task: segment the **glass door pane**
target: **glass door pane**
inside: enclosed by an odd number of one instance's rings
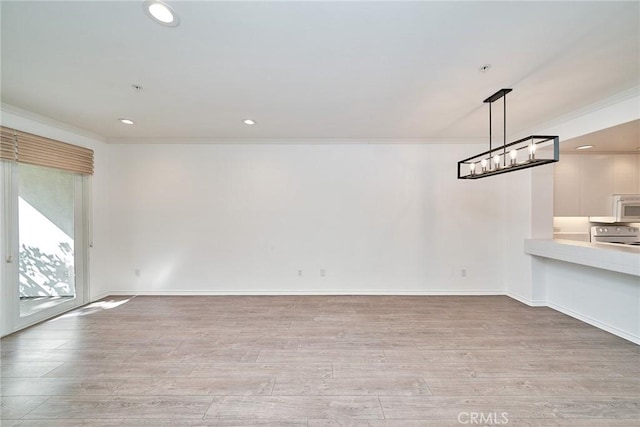
[[[74,174],[56,169],[20,164],[18,168],[18,207],[19,283],[20,317],[31,316],[76,298],[74,218],[75,207],[75,183]]]

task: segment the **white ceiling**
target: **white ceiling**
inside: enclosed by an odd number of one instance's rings
[[[515,89],[508,97],[508,134],[518,133],[639,85],[640,75],[640,2],[210,2],[168,1],[180,17],[181,25],[171,29],[151,21],[143,11],[142,1],[115,1],[25,2],[1,1],[1,102],[90,131],[116,142],[139,142],[158,139],[257,140],[327,140],[483,138],[488,134],[487,105],[481,101],[504,86]],[[502,104],[495,103],[494,125],[499,135]],[[134,127],[119,124],[119,116],[136,120]],[[485,62],[493,65],[487,74],[478,71]],[[246,127],[241,120],[251,117],[258,124]],[[132,84],[144,86],[141,92],[134,91]]]

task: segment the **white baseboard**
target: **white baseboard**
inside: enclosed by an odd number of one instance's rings
[[[616,327],[592,318],[592,317],[583,314],[559,305],[549,302],[548,307],[598,328],[630,341],[636,344],[640,345],[640,337],[629,333]]]
[[[516,300],[526,305],[533,307],[543,307],[547,306],[547,305],[546,301],[542,300],[533,300],[511,292],[506,292],[506,295],[511,298]]]
[[[118,296],[127,296],[131,295],[148,296],[216,296],[253,295],[257,296],[272,295],[307,295],[311,296],[316,295],[363,295],[402,296],[486,296],[505,295],[504,290],[454,290],[446,289],[438,290],[410,291],[388,290],[365,290],[361,289],[347,290],[342,289],[330,290],[323,289],[321,290],[307,290],[303,291],[283,290],[249,290],[245,291],[241,290],[204,290],[158,291],[142,291],[138,290],[118,291],[111,291],[100,298],[111,295]]]
[[[88,303],[91,303],[102,299],[109,296],[110,295],[115,295],[112,293],[103,293],[95,296],[91,296],[89,299]]]

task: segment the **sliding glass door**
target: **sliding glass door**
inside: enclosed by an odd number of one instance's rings
[[[3,286],[11,286],[3,295],[11,295],[11,307],[6,307],[6,300],[2,308],[12,311],[11,331],[16,330],[84,304],[87,262],[86,213],[88,176],[53,168],[20,163],[3,162],[4,176],[8,181],[3,185],[5,212],[4,225],[8,241],[6,245],[7,258]]]
[[[20,318],[28,317],[77,298],[75,266],[75,180],[74,174],[51,168],[21,164],[18,168],[18,192],[19,282],[18,292]]]

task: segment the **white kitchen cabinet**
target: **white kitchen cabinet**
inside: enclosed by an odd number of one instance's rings
[[[554,165],[554,216],[612,216],[612,194],[640,194],[640,154],[568,154],[562,153],[559,162]]]
[[[613,155],[614,163],[613,174],[614,186],[614,194],[640,194],[640,155]]]
[[[580,207],[578,216],[609,216],[613,214],[612,209],[612,197],[614,192],[613,179],[613,155],[600,155],[596,154],[580,156],[579,191],[579,197]]]
[[[566,156],[562,155],[559,162],[554,164],[554,216],[579,216],[579,162],[579,156]]]

